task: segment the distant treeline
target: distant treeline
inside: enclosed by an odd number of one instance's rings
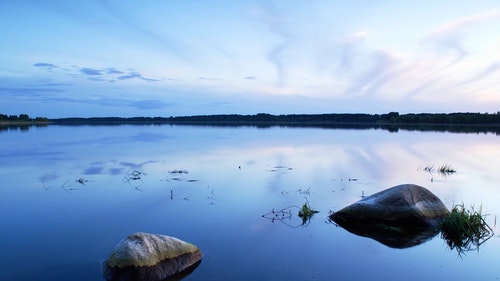
[[[176,124],[199,125],[264,125],[268,126],[281,125],[314,125],[359,124],[398,125],[477,125],[500,126],[500,112],[493,113],[418,113],[400,114],[396,111],[385,114],[341,113],[317,114],[297,114],[275,115],[264,113],[252,115],[228,114],[167,117],[114,117],[66,118],[50,119],[43,117],[31,118],[28,114],[12,115],[8,115],[0,114],[0,123],[48,123],[70,125],[144,124]]]
[[[397,112],[392,112],[385,114],[338,113],[324,114],[298,114],[276,115],[261,113],[253,115],[228,114],[218,115],[204,115],[169,117],[133,117],[129,118],[113,117],[69,118],[51,119],[50,121],[56,124],[77,125],[92,124],[96,125],[101,124],[175,124],[198,125],[247,125],[284,126],[291,125],[316,126],[345,124],[414,125],[477,125],[500,126],[500,112],[492,114],[488,113],[420,113],[400,114]]]
[[[129,118],[115,117],[67,118],[50,119],[42,117],[30,118],[27,114],[13,115],[6,115],[0,114],[0,132],[19,129],[26,130],[33,126],[49,126],[50,124],[67,125],[158,125],[164,124],[175,125],[210,126],[228,126],[232,127],[243,126],[252,126],[262,128],[267,128],[276,126],[289,127],[310,127],[336,129],[378,129],[396,132],[400,130],[419,131],[453,132],[458,133],[493,133],[500,136],[500,112],[492,114],[488,113],[437,113],[400,114],[396,111],[385,114],[361,114],[339,113],[327,114],[300,114],[274,115],[263,113],[252,115],[229,114],[168,117],[133,117]]]
[[[0,122],[9,123],[21,123],[19,122],[29,123],[36,122],[45,123],[49,122],[49,119],[44,117],[40,117],[32,118],[27,114],[13,115],[8,115],[0,114]]]

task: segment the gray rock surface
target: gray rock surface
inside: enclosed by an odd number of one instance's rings
[[[358,235],[369,237],[389,246],[400,248],[412,246],[423,242],[431,238],[437,233],[436,229],[439,224],[445,217],[449,215],[449,211],[439,198],[425,188],[421,186],[410,184],[403,184],[384,190],[362,199],[330,215],[330,219],[347,230]]]

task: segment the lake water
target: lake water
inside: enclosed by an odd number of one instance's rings
[[[204,255],[201,265],[184,280],[499,280],[500,230],[496,222],[500,209],[500,137],[492,133],[468,134],[437,132],[339,129],[169,126],[52,126],[22,130],[0,130],[0,280],[102,280],[100,266],[120,240],[134,232],[149,232],[173,236],[197,245]],[[450,250],[439,235],[418,246],[402,249],[390,248],[372,239],[355,235],[328,221],[329,212],[337,210],[375,192],[404,183],[413,183],[426,187],[440,198],[448,208],[460,203],[481,209],[496,234],[477,250],[459,256],[455,250]],[[300,206],[307,202],[319,212],[304,224],[296,214]],[[456,169],[457,173],[441,174],[436,169],[445,163]],[[268,214],[283,209],[290,212],[283,221]],[[424,167],[433,166],[433,172],[427,172]]]

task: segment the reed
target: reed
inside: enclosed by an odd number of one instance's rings
[[[460,255],[468,251],[474,250],[478,250],[480,245],[481,245],[494,235],[490,226],[485,222],[485,216],[481,214],[482,209],[481,206],[477,212],[473,206],[469,209],[465,208],[464,203],[454,206],[449,216],[444,219],[440,226],[441,236],[446,242],[450,249],[456,249]]]
[[[457,170],[451,167],[451,166],[447,164],[443,164],[438,170],[441,174],[449,174],[457,172],[455,171]]]

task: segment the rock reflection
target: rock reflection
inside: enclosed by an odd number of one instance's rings
[[[358,224],[349,222],[338,218],[334,218],[333,221],[346,230],[356,235],[371,238],[389,247],[400,249],[414,247],[430,240],[438,234],[439,230],[437,228],[423,229],[417,230],[415,229],[411,230],[392,225],[382,224]]]

